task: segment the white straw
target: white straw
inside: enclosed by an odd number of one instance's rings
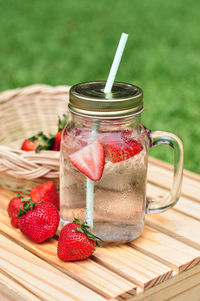
[[[128,37],[128,34],[124,33],[122,33],[117,49],[115,55],[110,71],[104,90],[104,93],[110,93],[112,89],[113,84],[116,76],[121,59]]]
[[[111,91],[115,78],[121,59],[126,43],[128,38],[128,34],[122,33],[117,49],[112,65],[110,71],[104,90],[104,93],[108,94],[107,95],[108,98]],[[93,221],[94,201],[94,182],[88,178],[87,177],[86,184],[86,221],[89,227],[93,229]],[[96,138],[97,133],[99,125],[99,121],[97,120],[96,120],[93,125],[92,134],[91,132],[90,142],[94,141]]]
[[[93,228],[93,222],[94,200],[94,183],[91,179],[87,178],[86,183],[86,221],[87,223],[90,228]]]
[[[86,185],[86,221],[89,227],[92,228],[93,228],[93,214],[94,208],[93,210],[94,204],[94,182],[90,179],[87,176]],[[90,142],[92,142],[96,139],[96,135],[98,130],[99,122],[96,120],[93,125],[92,133],[91,134],[90,138]]]

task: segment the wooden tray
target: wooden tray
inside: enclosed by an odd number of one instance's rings
[[[131,243],[119,246],[98,248],[90,259],[81,262],[65,263],[59,260],[56,255],[57,242],[55,238],[42,244],[35,244],[24,237],[19,230],[12,227],[6,211],[8,200],[16,194],[0,187],[0,226],[1,230],[0,251],[0,300],[77,300],[81,301],[122,300],[136,301],[141,300],[149,301],[164,300],[182,301],[187,300],[200,300],[200,224],[199,220],[200,204],[200,176],[185,170],[181,199],[177,205],[164,213],[146,216],[146,227],[141,237]],[[149,163],[148,182],[148,197],[162,196],[170,189],[172,174],[172,166],[150,157]]]

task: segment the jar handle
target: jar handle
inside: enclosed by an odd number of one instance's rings
[[[159,213],[164,211],[168,209],[176,204],[180,196],[181,192],[181,188],[183,173],[183,146],[181,140],[175,135],[171,133],[158,131],[149,131],[148,136],[149,134],[150,142],[150,147],[153,147],[157,145],[166,144],[173,148],[174,152],[174,169],[172,189],[171,190],[164,200],[156,200],[148,199],[147,197],[146,213]]]

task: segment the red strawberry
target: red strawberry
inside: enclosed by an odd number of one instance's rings
[[[69,159],[74,166],[81,172],[84,174],[93,181],[98,181],[101,177],[103,172],[105,160],[104,150],[102,144],[98,141],[96,141],[84,147],[80,150],[70,155],[69,154]]]
[[[11,219],[11,222],[12,226],[18,228],[19,221],[19,217],[15,215],[15,217],[14,215]]]
[[[31,199],[34,201],[32,202],[38,203],[42,201],[43,199],[45,202],[49,202],[51,203],[57,208],[59,208],[59,194],[57,193],[55,184],[51,181],[48,181],[31,189],[30,193]]]
[[[52,150],[56,151],[60,151],[60,148],[61,138],[63,130],[59,132],[58,131],[55,137],[55,138],[54,144]]]
[[[143,147],[140,143],[135,140],[131,138],[126,137],[126,135],[124,135],[124,132],[113,132],[113,133],[107,136],[103,137],[102,141],[107,159],[112,162],[114,163],[123,161],[128,159],[141,152],[143,148]]]
[[[49,137],[45,135],[44,134],[43,132],[39,132],[36,136],[33,136],[29,138],[24,141],[21,147],[22,150],[27,151],[33,151],[38,152],[41,150],[48,150],[52,149],[54,142],[55,138],[53,135],[49,135]]]
[[[64,128],[67,123],[68,119],[68,114],[63,114],[62,120],[59,116],[58,125],[58,131],[55,137],[55,140],[52,150],[56,151],[60,151],[60,147],[62,132]]]
[[[71,261],[82,260],[87,258],[94,252],[97,242],[98,238],[88,231],[88,226],[80,223],[79,219],[75,219],[73,223],[70,223],[65,226],[61,231],[58,243],[57,253],[59,258],[64,261]]]
[[[25,139],[21,147],[21,150],[28,151],[35,151],[37,147],[37,144],[35,142],[28,139]]]
[[[25,209],[20,211],[22,212],[19,212],[19,228],[23,234],[27,236],[28,238],[37,243],[40,243],[52,237],[56,233],[59,223],[59,214],[55,206],[50,203],[46,202],[41,203],[36,205],[36,204],[32,202],[31,201],[29,206],[26,202],[25,203],[23,207]]]
[[[19,208],[22,207],[23,207],[23,205],[21,201],[21,197],[15,197],[11,199],[8,205],[7,212],[8,210],[8,215],[11,217],[19,212]]]
[[[8,205],[7,212],[8,210],[8,214],[11,218],[11,223],[14,227],[18,228],[18,223],[19,217],[15,215],[19,212],[19,208],[23,208],[23,204],[24,204],[22,197],[15,197],[11,199]]]

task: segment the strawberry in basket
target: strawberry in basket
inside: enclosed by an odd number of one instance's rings
[[[38,134],[27,139],[25,139],[21,147],[22,150],[27,151],[33,151],[38,152],[41,150],[51,150],[54,144],[55,138],[53,135],[46,136],[43,132],[39,132]]]
[[[21,147],[21,150],[28,151],[33,151],[38,152],[42,150],[49,150],[60,151],[60,147],[62,132],[68,120],[68,114],[63,114],[63,118],[61,119],[59,116],[58,125],[58,131],[55,135],[49,134],[51,135],[47,136],[41,131],[36,135],[24,140]]]
[[[58,131],[55,137],[54,145],[53,146],[52,150],[56,151],[60,151],[60,146],[62,133],[65,126],[68,120],[68,115],[64,114],[63,113],[63,118],[61,118],[63,119],[59,118],[58,123]]]

